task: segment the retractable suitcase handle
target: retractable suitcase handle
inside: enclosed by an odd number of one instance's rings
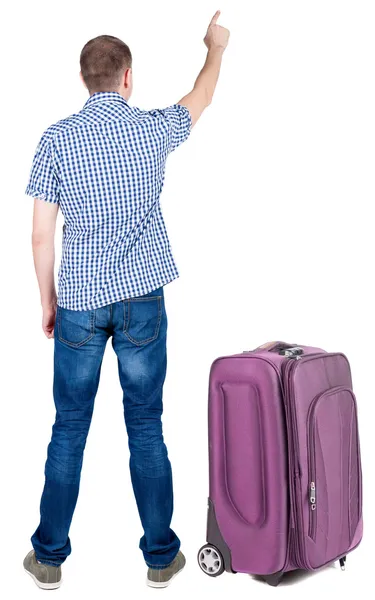
[[[268,342],[256,348],[254,351],[265,350],[269,352],[277,352],[280,354],[287,356],[297,356],[303,354],[303,349],[296,344],[287,343],[280,341],[274,341],[272,342]]]

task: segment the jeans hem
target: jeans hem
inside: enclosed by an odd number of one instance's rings
[[[148,568],[156,570],[162,570],[168,568],[174,561],[177,556],[178,552],[178,550],[176,554],[174,557],[168,564],[162,565],[152,565],[146,561],[145,561]]]
[[[38,563],[43,564],[48,566],[52,566],[57,568],[61,566],[62,564],[62,562],[57,563],[52,561],[44,560],[40,560],[35,554],[35,557]]]

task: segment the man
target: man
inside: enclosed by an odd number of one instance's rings
[[[43,331],[48,338],[54,337],[54,396],[56,415],[45,470],[45,484],[42,496],[40,524],[31,539],[33,548],[24,561],[24,567],[42,589],[55,589],[61,585],[61,566],[71,551],[69,531],[78,495],[83,454],[90,425],[106,342],[110,337],[118,359],[119,375],[124,394],[124,412],[129,441],[131,478],[144,534],[139,543],[148,567],[147,582],[152,587],[166,587],[185,564],[178,537],[170,527],[173,505],[171,468],[162,434],[162,392],[166,371],[166,341],[167,321],[162,287],[179,276],[172,255],[160,207],[166,156],[188,138],[190,131],[212,99],[218,78],[223,54],[230,32],[217,24],[219,11],[210,23],[204,40],[208,50],[206,61],[191,92],[178,103],[163,110],[142,111],[127,104],[132,92],[132,56],[126,44],[111,36],[99,36],[85,44],[80,56],[81,76],[90,96],[82,110],[50,127],[45,131],[37,148],[26,193],[34,198],[33,251],[43,310]],[[54,283],[54,238],[56,219],[59,206],[64,216],[62,259],[59,272],[59,293],[57,298]]]

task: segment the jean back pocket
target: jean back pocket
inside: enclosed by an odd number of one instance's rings
[[[139,346],[149,343],[158,337],[162,313],[162,295],[148,295],[143,297],[129,299],[124,301],[124,333],[131,342]]]
[[[95,330],[95,325],[94,321],[95,317],[95,311],[75,311],[63,308],[58,306],[57,311],[57,334],[60,341],[72,347],[79,347],[87,343],[94,336]]]

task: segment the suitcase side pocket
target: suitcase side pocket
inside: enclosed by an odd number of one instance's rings
[[[264,473],[264,454],[259,395],[257,387],[251,384],[228,383],[221,384],[221,389],[224,411],[224,421],[223,426],[225,449],[225,472],[226,492],[233,509],[242,520],[250,525],[259,527],[264,523],[266,516],[266,507]]]
[[[308,505],[309,509],[308,524],[308,537],[324,548],[325,560],[334,559],[349,548],[356,527],[360,517],[360,471],[357,422],[356,399],[351,389],[344,387],[334,387],[317,396],[310,405],[307,418],[308,480]]]

